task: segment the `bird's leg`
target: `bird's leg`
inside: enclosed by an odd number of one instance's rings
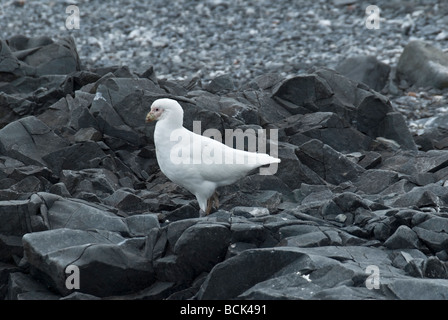
[[[216,191],[215,191],[212,197],[213,197],[213,200],[214,206],[217,210],[219,207],[219,197]]]
[[[218,209],[219,205],[219,200],[217,192],[215,191],[211,197],[207,200],[207,206],[205,211],[205,215],[208,215],[211,211],[212,207]]]
[[[207,206],[205,211],[205,215],[208,215],[210,212],[212,208],[213,204],[212,197],[210,197],[207,201]]]

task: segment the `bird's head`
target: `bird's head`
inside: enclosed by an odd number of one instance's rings
[[[147,123],[152,121],[161,120],[170,117],[175,118],[179,118],[182,122],[183,118],[183,110],[179,103],[172,99],[164,98],[162,99],[157,99],[152,103],[150,112],[146,116],[145,120]]]

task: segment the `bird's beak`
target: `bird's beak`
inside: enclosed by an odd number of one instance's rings
[[[152,112],[151,110],[146,116],[145,122],[146,121],[148,123],[153,121],[156,120],[155,116]]]

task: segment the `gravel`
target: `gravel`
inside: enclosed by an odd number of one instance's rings
[[[381,10],[379,30],[367,29],[366,24],[366,7],[371,4],[367,1],[318,0],[314,1],[228,0],[208,0],[204,1],[186,0],[168,2],[163,0],[143,1],[69,1],[47,0],[42,1],[16,0],[0,4],[0,34],[3,39],[19,34],[30,36],[46,35],[54,39],[71,34],[75,39],[79,54],[85,68],[116,65],[126,65],[133,71],[142,72],[153,64],[158,77],[174,80],[181,80],[198,76],[205,81],[222,74],[231,74],[238,83],[243,83],[263,73],[273,72],[288,76],[303,72],[312,66],[333,67],[345,57],[360,54],[376,56],[379,60],[392,66],[396,65],[404,46],[412,39],[428,40],[445,49],[448,41],[448,2],[441,0],[403,1],[397,0],[374,1]],[[72,4],[78,5],[80,15],[80,29],[66,29],[65,23],[70,14],[65,9]]]
[[[374,2],[380,10],[380,29],[370,29],[365,25],[368,18],[366,9],[372,2],[359,0],[274,1],[270,0],[182,0],[169,2],[162,0],[131,1],[47,0],[40,1],[22,0],[13,0],[0,2],[0,38],[4,39],[20,34],[31,37],[46,35],[55,40],[68,35],[73,36],[84,69],[117,65],[128,66],[130,70],[141,74],[152,65],[159,79],[178,80],[188,80],[197,77],[204,83],[220,75],[229,74],[237,86],[242,86],[257,76],[268,73],[276,73],[285,78],[307,72],[310,67],[325,67],[334,68],[346,57],[361,55],[371,55],[392,68],[392,76],[404,47],[412,40],[424,40],[448,53],[448,2],[443,0],[380,0]],[[381,92],[390,98],[394,108],[405,116],[410,130],[418,136],[424,132],[435,117],[445,114],[448,109],[448,92],[426,88],[414,88],[405,83],[391,83]],[[69,5],[77,5],[80,14],[79,29],[68,29],[65,22],[72,12],[66,12]]]

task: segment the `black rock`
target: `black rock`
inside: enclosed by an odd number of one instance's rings
[[[205,87],[206,90],[212,93],[215,93],[228,91],[232,91],[235,89],[235,85],[233,79],[230,75],[221,75],[211,80]]]
[[[68,146],[68,141],[55,134],[52,130],[42,122],[33,116],[31,116],[16,121],[9,124],[0,130],[0,148],[3,154],[7,155],[19,160],[28,165],[32,165],[45,166],[46,164],[43,157],[52,152]]]
[[[343,155],[327,145],[318,140],[312,140],[298,147],[297,155],[301,162],[318,174],[321,178],[330,183],[337,185],[345,181],[355,179],[360,173],[364,172],[364,168],[361,167],[349,160]]]
[[[420,249],[422,246],[416,233],[406,226],[402,225],[396,230],[394,234],[387,239],[384,244],[387,248],[392,249]]]
[[[138,75],[125,65],[79,70],[73,43],[52,40],[47,37],[16,37],[0,43],[0,153],[0,288],[0,296],[12,299],[278,299],[370,299],[439,298],[446,291],[448,228],[446,180],[448,176],[448,156],[443,117],[435,118],[431,125],[438,127],[426,137],[431,141],[418,151],[404,115],[421,116],[442,106],[444,94],[438,91],[419,92],[401,100],[391,100],[367,86],[365,77],[353,80],[334,70],[319,67],[288,77],[278,74],[263,74],[239,88],[235,77],[229,73],[202,86],[200,77],[184,80],[158,79],[153,67]],[[158,166],[153,138],[154,124],[146,124],[144,118],[152,102],[159,98],[172,98],[180,102],[185,112],[184,127],[202,134],[206,129],[217,128],[226,143],[226,129],[241,129],[246,135],[243,147],[248,148],[250,138],[260,138],[260,129],[266,129],[266,152],[282,159],[267,176],[265,168],[255,170],[232,185],[219,187],[220,206],[208,216],[201,217],[194,195],[167,179]],[[66,266],[77,265],[81,273],[81,288],[73,291],[66,286]],[[428,100],[422,107],[412,100],[421,96]],[[380,282],[375,277],[375,266],[379,269]],[[45,74],[52,65],[56,74]],[[412,113],[404,104],[411,101]],[[329,28],[324,20],[319,27]],[[308,12],[301,19],[310,20]],[[228,8],[217,5],[213,10]]]
[[[302,252],[293,248],[283,247],[285,248],[257,249],[247,250],[217,266],[210,272],[198,293],[197,298],[202,300],[211,299],[228,299],[235,298],[258,283],[267,280],[271,276],[304,256]],[[256,266],[261,266],[257,268],[251,268],[248,266]],[[297,268],[296,272],[304,269]],[[305,264],[302,268],[306,268],[306,261]]]
[[[393,171],[376,169],[372,169],[366,171],[360,175],[355,184],[358,188],[360,190],[368,194],[375,194],[379,193],[394,183],[398,181],[398,174]]]
[[[379,61],[373,56],[357,56],[351,57],[345,59],[340,63],[336,66],[336,70],[348,78],[357,82],[363,82],[371,88],[376,91],[381,91],[385,86],[387,82],[391,68],[386,64]]]
[[[72,289],[66,285],[67,262],[79,268],[80,278],[79,291],[101,297],[118,294],[122,294],[138,290],[150,285],[154,280],[154,274],[148,261],[138,254],[137,249],[131,250],[123,244],[124,239],[117,234],[113,234],[109,232],[95,232],[62,228],[41,232],[28,234],[23,238],[25,255],[31,266],[35,269],[39,276],[50,281],[52,287],[62,295],[69,295]]]

